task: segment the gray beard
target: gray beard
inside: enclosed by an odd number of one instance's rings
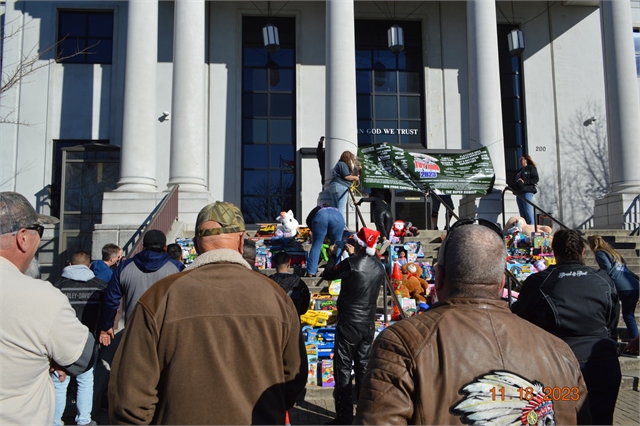
[[[28,276],[36,279],[40,279],[41,275],[40,268],[40,264],[36,257],[34,255],[34,257],[31,261],[27,270],[23,273]]]

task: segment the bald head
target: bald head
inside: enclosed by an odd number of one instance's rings
[[[235,250],[241,254],[243,253],[244,240],[245,232],[223,233],[214,235],[198,236],[194,237],[194,245],[198,254],[201,254],[213,250],[226,248],[227,249]],[[199,230],[216,229],[223,227],[218,222],[212,221],[206,221],[199,226]]]
[[[469,297],[498,298],[504,282],[504,271],[506,264],[506,248],[502,239],[492,230],[484,226],[473,224],[458,227],[454,231],[450,232],[440,250],[437,267],[437,290],[439,299],[450,297]]]
[[[71,259],[71,264],[74,265],[81,265],[90,266],[90,258],[88,254],[83,251],[79,251],[75,253],[74,254]]]

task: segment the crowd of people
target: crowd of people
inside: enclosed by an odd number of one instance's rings
[[[74,253],[60,280],[53,284],[24,275],[37,252],[45,224],[58,223],[56,218],[38,214],[22,194],[2,192],[0,202],[1,333],[0,338],[0,424],[62,424],[70,376],[77,377],[76,424],[96,424],[90,415],[100,407],[106,389],[109,417],[112,423],[213,424],[282,424],[306,385],[308,366],[299,320],[309,306],[309,289],[299,277],[289,273],[290,259],[284,251],[274,256],[275,274],[269,277],[254,270],[242,212],[233,204],[219,201],[205,206],[196,219],[194,245],[199,256],[186,269],[167,245],[165,234],[153,229],[143,235],[143,251],[126,260],[116,244],[104,245],[101,260],[91,262],[87,252]],[[342,279],[334,353],[336,418],[329,424],[452,424],[513,424],[611,424],[621,376],[615,339],[620,296],[630,337],[638,336],[633,314],[638,298],[638,283],[615,250],[596,238],[588,241],[603,270],[596,271],[583,264],[584,244],[578,231],[557,231],[552,242],[558,265],[528,277],[512,310],[500,296],[505,283],[506,250],[501,228],[486,220],[461,219],[452,224],[437,257],[435,286],[439,302],[423,313],[389,326],[374,340],[377,298],[387,274],[375,248],[381,233],[365,226],[342,243],[345,219],[337,207],[322,205],[314,209],[306,220],[312,230],[312,245],[307,266],[310,275],[318,274],[319,243],[331,239],[330,258],[321,275],[326,280]],[[117,333],[117,311],[122,301],[125,328]],[[386,227],[383,213],[379,225]]]

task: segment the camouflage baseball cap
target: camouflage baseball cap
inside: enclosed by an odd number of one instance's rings
[[[245,231],[245,224],[242,213],[239,208],[231,203],[225,202],[218,201],[208,205],[199,212],[196,223],[196,236],[205,236],[216,235],[226,233],[235,233]],[[206,221],[213,221],[220,224],[221,228],[208,229],[202,230],[200,228]]]
[[[23,195],[13,192],[0,192],[0,234],[12,233],[24,228],[30,227],[34,225],[51,224],[59,223],[58,219],[54,217],[38,214],[30,203]]]

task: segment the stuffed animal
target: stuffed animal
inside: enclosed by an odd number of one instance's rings
[[[390,234],[390,239],[393,244],[397,244],[400,240],[400,238],[405,236],[410,237],[420,235],[417,227],[413,226],[411,222],[406,222],[401,220],[397,220],[393,223]]]
[[[297,234],[298,230],[299,223],[295,218],[291,210],[287,212],[281,212],[279,217],[275,219],[281,223],[277,227],[274,236],[277,238],[289,238],[293,237]]]
[[[508,229],[511,234],[511,229],[515,227],[519,228],[525,235],[529,236],[533,232],[535,232],[535,228],[534,225],[527,225],[523,217],[511,217],[506,224],[506,229]],[[537,225],[538,232],[544,232],[551,233],[554,231],[551,227],[543,225]]]
[[[401,270],[403,274],[403,286],[408,289],[411,297],[416,300],[416,303],[425,302],[426,304],[426,291],[428,290],[429,286],[428,282],[420,277],[423,271],[419,264],[411,262],[402,266]]]

